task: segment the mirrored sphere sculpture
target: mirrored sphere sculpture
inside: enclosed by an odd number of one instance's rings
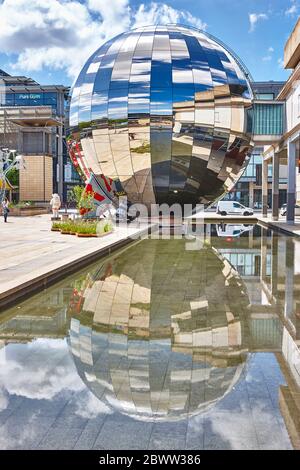
[[[69,313],[71,317],[69,343],[77,370],[83,381],[96,397],[110,408],[137,419],[174,420],[201,413],[214,406],[228,394],[241,378],[249,353],[249,336],[247,324],[249,299],[241,278],[226,258],[211,247],[196,251],[186,251],[186,240],[145,240],[109,259],[83,279],[80,286],[78,282],[70,300]]]
[[[104,177],[110,181],[108,192],[115,194],[126,193],[130,202],[149,205],[153,203],[210,204],[233,187],[245,169],[251,141],[251,107],[253,96],[245,70],[233,53],[216,39],[197,29],[178,25],[142,27],[122,34],[102,45],[88,60],[81,71],[73,88],[70,109],[70,131],[69,146],[87,181],[93,175],[99,180]],[[114,196],[106,193],[106,187],[102,184],[104,193],[111,200]]]

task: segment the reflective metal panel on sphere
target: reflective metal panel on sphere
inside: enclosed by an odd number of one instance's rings
[[[253,96],[248,80],[238,61],[228,50],[205,33],[192,28],[176,25],[142,27],[122,34],[104,44],[90,58],[82,69],[73,89],[70,110],[71,146],[77,149],[78,162],[87,180],[93,174],[99,179],[104,177],[114,185],[109,197],[112,201],[116,194],[126,193],[130,202],[149,205],[154,203],[209,204],[233,187],[243,172],[247,164],[251,135],[247,132],[249,115]]]

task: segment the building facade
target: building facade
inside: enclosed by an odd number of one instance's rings
[[[285,123],[285,104],[277,100],[278,96],[286,82],[279,82],[269,81],[267,82],[253,82],[252,86],[255,98],[254,104],[253,123],[253,137],[254,145],[249,163],[245,171],[240,179],[228,196],[228,199],[233,199],[238,201],[248,207],[259,209],[262,207],[262,164],[264,151],[269,147],[270,142],[281,137],[284,131]],[[281,164],[279,172],[279,205],[286,203],[287,191],[287,165]],[[268,207],[272,207],[272,175],[273,171],[272,166],[268,166]]]
[[[78,177],[74,169],[68,172],[69,165],[64,137],[65,111],[69,89],[61,85],[41,85],[32,79],[24,76],[11,76],[0,69],[0,148],[16,149],[23,157],[23,163],[19,175],[19,201],[48,202],[53,192],[58,192],[63,199],[66,175],[70,181],[78,181]]]
[[[295,217],[295,203],[300,203],[300,117],[300,17],[286,43],[284,51],[284,67],[291,70],[291,74],[275,100],[285,102],[285,129],[280,139],[274,142],[268,147],[264,153],[263,190],[263,214],[267,215],[266,196],[267,167],[269,163],[278,168],[280,164],[287,164],[287,204],[286,217],[288,222],[293,222]],[[277,176],[272,181],[273,219],[278,220],[278,205],[276,201],[278,197],[278,190],[279,182]]]

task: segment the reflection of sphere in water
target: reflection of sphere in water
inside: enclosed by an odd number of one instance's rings
[[[248,301],[239,276],[226,259],[210,248],[199,251],[185,251],[185,240],[144,240],[104,263],[99,270],[89,275],[82,287],[81,301],[72,303],[71,314],[70,345],[78,372],[83,380],[98,398],[123,413],[142,419],[182,419],[186,413],[197,413],[205,410],[224,396],[236,384],[244,367],[247,353],[243,317]]]
[[[88,60],[82,69],[73,88],[70,109],[71,144],[80,156],[79,161],[85,171],[119,180],[130,201],[147,204],[156,203],[208,204],[233,187],[245,169],[250,142],[247,121],[253,96],[248,80],[238,59],[222,44],[204,32],[180,25],[142,27],[122,34],[102,45]]]

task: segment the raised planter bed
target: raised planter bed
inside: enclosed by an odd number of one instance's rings
[[[114,232],[111,230],[112,231],[101,233],[103,234],[89,234],[81,233],[77,233],[75,234],[79,237],[102,237],[110,234]]]
[[[87,233],[76,233],[76,236],[82,238],[97,237],[97,234]]]
[[[49,213],[49,211],[47,207],[29,206],[27,207],[10,207],[10,215],[15,216],[29,216],[40,215]]]
[[[100,237],[108,235],[113,232],[113,226],[109,223],[105,221],[100,225],[93,223],[86,222],[86,223],[82,222],[78,223],[70,221],[71,222],[61,221],[52,223],[51,231],[60,231],[61,234],[68,235],[74,235],[78,237],[84,238],[95,237]]]

